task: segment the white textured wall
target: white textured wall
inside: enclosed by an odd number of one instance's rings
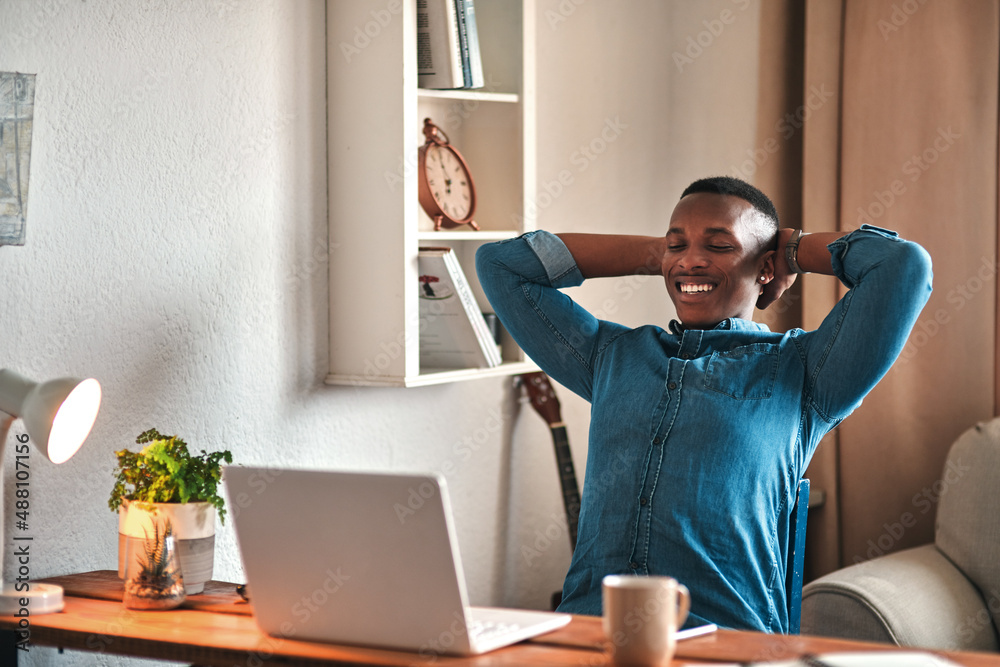
[[[0,0],[0,69],[38,74],[26,246],[0,248],[0,365],[40,379],[66,374],[94,375],[105,385],[105,403],[92,437],[76,457],[58,469],[35,456],[32,463],[33,577],[116,567],[116,518],[106,507],[115,452],[149,426],[184,436],[194,448],[230,448],[239,463],[295,466],[447,470],[472,602],[542,607],[561,582],[570,553],[563,536],[544,544],[563,512],[548,431],[501,379],[408,390],[324,387],[327,362],[326,261],[325,185],[324,9],[322,1],[230,0],[135,2],[131,0]],[[739,101],[756,81],[756,10],[744,13],[689,70],[678,72],[670,56],[678,43],[735,2],[687,3],[538,0],[540,182],[572,169],[576,181],[539,214],[542,227],[658,234],[682,186],[707,170],[723,172],[752,142],[754,100]],[[668,318],[659,285],[623,297],[609,285],[580,292],[597,309],[609,297],[625,321]],[[580,476],[585,462],[587,405],[561,391]],[[241,581],[242,573],[230,524],[219,532],[215,578]],[[131,661],[34,648],[29,665],[139,664]],[[628,125],[585,170],[573,154],[617,119]]]

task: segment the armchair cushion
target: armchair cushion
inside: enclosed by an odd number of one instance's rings
[[[983,598],[969,580],[933,545],[925,545],[865,562],[831,573],[805,586],[803,590],[801,633],[888,642],[904,646],[958,650],[998,651],[998,640]]]
[[[997,489],[1000,485],[1000,417],[989,421],[980,423],[964,432],[951,447],[942,476],[932,487],[931,492],[940,497],[936,518],[936,532],[935,543],[939,550],[952,561],[979,590],[996,627],[1000,628],[1000,508],[997,502]]]

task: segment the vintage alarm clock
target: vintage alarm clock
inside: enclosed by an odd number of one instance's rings
[[[419,200],[422,207],[434,222],[436,230],[468,224],[475,230],[480,229],[473,219],[476,205],[475,187],[468,165],[460,153],[451,145],[447,135],[428,118],[424,120],[423,132],[427,140],[419,150],[418,166],[419,176]]]

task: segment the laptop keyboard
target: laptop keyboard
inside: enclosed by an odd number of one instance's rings
[[[506,635],[519,629],[520,625],[490,620],[470,620],[468,627],[468,631],[471,637],[476,641],[487,641],[497,637]]]

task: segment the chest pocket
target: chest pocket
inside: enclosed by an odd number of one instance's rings
[[[767,399],[771,397],[778,369],[779,355],[779,346],[775,344],[757,343],[738,347],[728,351],[714,353],[710,358],[705,377],[705,387],[739,400]]]

